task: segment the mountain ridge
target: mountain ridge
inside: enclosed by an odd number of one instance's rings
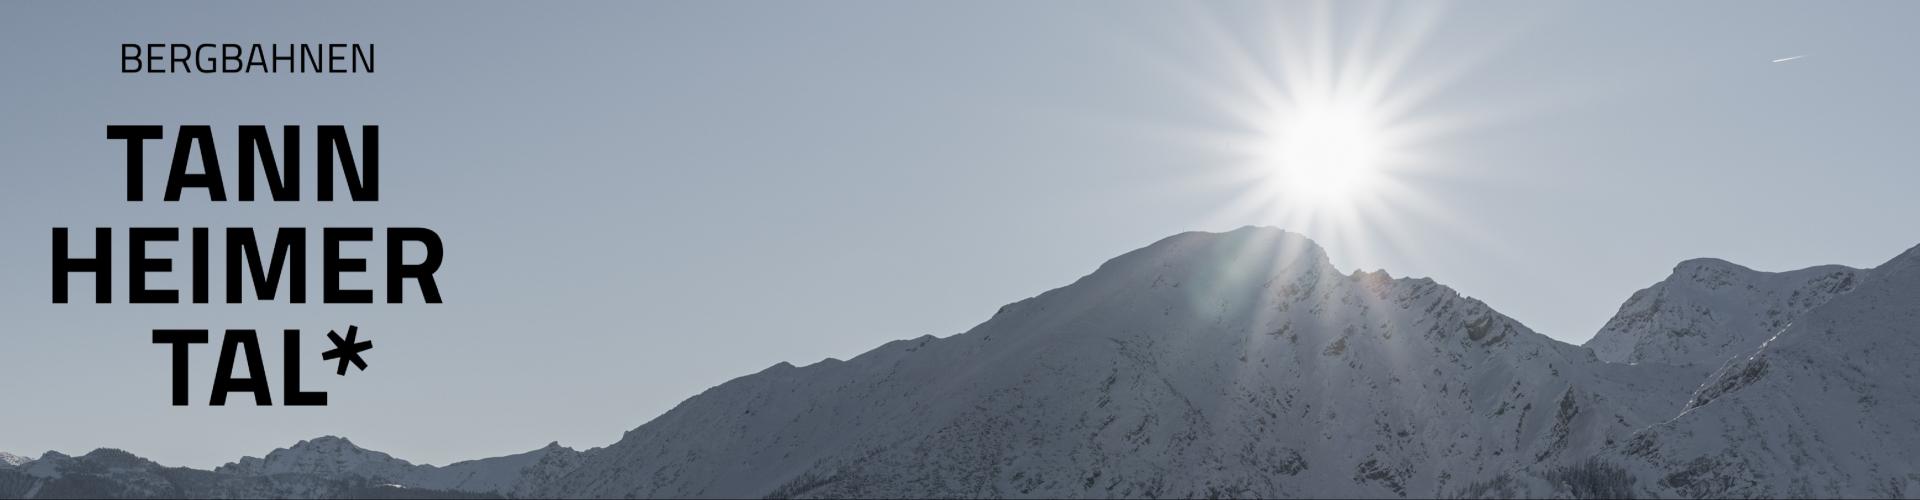
[[[1583,344],[1604,361],[1619,363],[1657,363],[1675,365],[1702,365],[1709,370],[1744,350],[1749,350],[1808,311],[1857,286],[1869,272],[1839,265],[1824,265],[1783,272],[1761,272],[1720,259],[1698,258],[1680,262],[1667,278],[1633,294],[1599,332]]]
[[[400,491],[364,489],[398,485],[420,494],[522,497],[1336,496],[1411,497],[1910,495],[1920,491],[1920,477],[1895,477],[1899,464],[1914,465],[1906,415],[1920,413],[1920,401],[1868,375],[1920,379],[1887,359],[1920,352],[1910,332],[1920,281],[1920,245],[1869,271],[1829,265],[1769,274],[1717,259],[1683,260],[1669,277],[1629,298],[1599,335],[1582,347],[1551,339],[1432,279],[1334,269],[1322,247],[1301,235],[1269,228],[1246,227],[1224,233],[1184,232],[1115,257],[1070,284],[1007,305],[966,333],[891,341],[849,359],[798,366],[783,362],[703,391],[603,448],[577,451],[554,444],[521,454],[435,466],[417,465],[328,436],[228,464],[187,482],[303,496]],[[58,455],[0,471],[0,496],[35,496],[67,469],[146,471],[86,476],[148,485],[111,492],[195,491],[143,459],[109,453],[83,460]],[[1743,428],[1730,419],[1746,412],[1795,416],[1797,391],[1815,391],[1843,418],[1784,418],[1777,427]],[[1877,466],[1771,436],[1774,430],[1850,444],[1848,429],[1863,429],[1883,444],[1865,443]],[[1833,470],[1782,466],[1798,459],[1847,465]],[[1880,339],[1901,348],[1878,352],[1860,339]]]

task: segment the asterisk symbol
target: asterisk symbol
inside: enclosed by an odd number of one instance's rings
[[[355,342],[357,335],[357,326],[350,325],[348,333],[344,339],[332,330],[327,335],[336,348],[322,352],[323,360],[339,359],[337,375],[346,376],[347,366],[350,362],[363,372],[367,367],[367,363],[361,358],[360,353],[372,348],[372,341],[365,341]]]

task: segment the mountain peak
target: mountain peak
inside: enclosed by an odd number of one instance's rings
[[[1328,263],[1327,253],[1317,242],[1302,234],[1274,227],[1248,225],[1224,232],[1188,231],[1164,238],[1136,252],[1145,252],[1170,250],[1188,246],[1203,246],[1226,245],[1253,251],[1265,251],[1270,255],[1287,260],[1308,263]]]
[[[249,497],[300,495],[323,498],[361,496],[366,485],[395,485],[420,496],[577,497],[1511,497],[1904,497],[1920,489],[1910,476],[1920,398],[1911,387],[1920,321],[1920,246],[1871,271],[1829,265],[1773,274],[1714,258],[1680,261],[1670,276],[1633,295],[1588,350],[1547,339],[1480,302],[1427,278],[1395,278],[1383,270],[1337,273],[1318,244],[1294,232],[1251,226],[1220,233],[1184,232],[1114,258],[1080,280],[1005,307],[965,334],[896,340],[844,361],[830,358],[804,367],[783,363],[708,389],[602,448],[578,452],[554,442],[525,453],[434,466],[413,464],[325,435],[203,474],[168,468],[107,448],[76,459],[55,453],[10,469],[0,453],[0,498],[128,491],[126,496]]]
[[[1736,271],[1752,272],[1752,269],[1720,258],[1702,257],[1684,260],[1675,265],[1673,275],[1680,275],[1690,272],[1705,270]]]
[[[1866,274],[1863,270],[1830,264],[1785,272],[1763,272],[1720,259],[1696,258],[1677,263],[1669,277],[1632,295],[1594,338],[1585,343],[1601,360],[1618,363],[1658,363],[1674,365],[1705,364],[1708,369],[1737,354],[1748,352],[1809,310],[1857,286]]]
[[[326,435],[307,440],[303,440],[298,442],[288,449],[298,450],[303,449],[362,449],[351,442],[348,438],[330,435]]]
[[[1914,384],[1920,374],[1911,360],[1920,349],[1920,309],[1920,251],[1910,250],[1880,266],[1863,272],[1832,265],[1772,275],[1778,281],[1789,275],[1814,285],[1793,290],[1783,307],[1811,307],[1805,311],[1781,310],[1788,323],[1728,357],[1697,388],[1683,413],[1641,432],[1606,460],[1621,464],[1642,480],[1636,491],[1605,496],[1718,498],[1819,497],[1914,497],[1920,486],[1913,476],[1920,439],[1912,431],[1920,422],[1914,410],[1920,403]],[[1705,316],[1739,317],[1740,309],[1722,309]],[[1742,292],[1720,298],[1751,299],[1760,295]]]
[[[412,464],[384,453],[361,448],[345,438],[334,436],[324,436],[301,441],[290,447],[272,451],[263,458],[243,457],[239,461],[221,466],[216,471],[252,476],[296,473],[326,475],[350,474],[374,478],[393,478],[411,468]]]
[[[1383,271],[1338,273],[1319,244],[1299,234],[1272,228],[1245,227],[1223,233],[1185,232],[1117,256],[1077,281],[1005,307],[983,323],[958,336],[893,341],[843,362],[765,371],[709,389],[587,456],[578,470],[540,495],[564,497],[929,497],[1439,496],[1451,478],[1516,467],[1623,438],[1653,403],[1605,401],[1587,383],[1597,362],[1586,351],[1548,339],[1487,306],[1428,279],[1396,279]],[[1436,466],[1415,465],[1404,457],[1443,457]]]
[[[1144,284],[1146,288],[1179,287],[1192,280],[1214,281],[1235,276],[1337,273],[1323,248],[1303,235],[1271,227],[1245,226],[1234,230],[1220,233],[1193,231],[1174,235],[1109,260],[1080,282],[1065,288],[1070,289],[1089,281],[1108,283],[1109,288]],[[1134,283],[1141,278],[1149,279],[1149,283]]]
[[[1751,280],[1753,276],[1766,274],[1741,265],[1717,258],[1695,258],[1683,261],[1677,264],[1665,282],[1715,290],[1732,286],[1737,286]]]
[[[99,448],[82,456],[82,459],[99,464],[116,467],[136,467],[153,464],[151,462],[126,451],[114,448]]]

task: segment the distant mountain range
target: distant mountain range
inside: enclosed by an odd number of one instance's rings
[[[962,335],[893,341],[847,361],[829,360],[803,367],[782,363],[698,394],[607,447],[580,451],[553,445],[525,453],[442,466],[416,465],[335,437],[318,438],[207,471],[162,466],[121,451],[102,449],[76,458],[51,452],[32,460],[0,453],[0,497],[1285,497],[1915,497],[1920,489],[1920,247],[1868,271],[1831,265],[1771,274],[1712,259],[1683,261],[1667,279],[1635,294],[1585,347],[1555,341],[1433,280],[1335,270],[1320,246],[1297,234],[1263,227],[1221,233],[1184,233],[1119,256],[1071,284],[1007,306]]]

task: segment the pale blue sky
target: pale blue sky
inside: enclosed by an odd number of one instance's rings
[[[1231,116],[1257,93],[1225,47],[1244,47],[1268,76],[1296,71],[1262,55],[1291,39],[1313,5],[1092,2],[887,2],[492,5],[0,3],[0,144],[8,180],[0,185],[0,401],[0,450],[24,454],[116,446],[170,465],[206,467],[328,433],[417,462],[440,463],[529,450],[554,440],[580,448],[606,445],[688,396],[772,364],[849,357],[889,340],[961,332],[1008,303],[1072,281],[1108,258],[1178,232],[1284,222],[1231,208],[1249,194],[1217,183],[1226,154],[1198,137],[1245,132]],[[1340,4],[1326,20],[1340,34],[1375,25],[1385,43],[1419,41],[1394,85],[1434,88],[1407,116],[1466,123],[1424,144],[1421,173],[1401,180],[1424,204],[1396,215],[1396,229],[1344,228],[1348,236],[1320,238],[1339,266],[1436,278],[1559,340],[1584,342],[1627,296],[1689,257],[1715,256],[1767,271],[1834,263],[1868,267],[1920,242],[1915,168],[1920,3],[1475,3],[1467,4]],[[142,226],[428,226],[446,241],[442,305],[49,305],[49,227]],[[383,200],[374,205],[125,203],[120,144],[104,139],[105,124],[213,124],[232,176],[234,124],[381,124]],[[216,349],[196,350],[192,408],[168,407],[166,348],[148,343],[151,328],[306,328],[308,354],[324,348],[323,332],[351,322],[376,343],[369,371],[342,378],[309,359],[304,378],[333,395],[328,408],[202,407]],[[379,72],[371,75],[122,75],[117,69],[120,42],[374,42]],[[278,400],[278,337],[265,343]],[[1439,20],[1415,40],[1404,20]]]

